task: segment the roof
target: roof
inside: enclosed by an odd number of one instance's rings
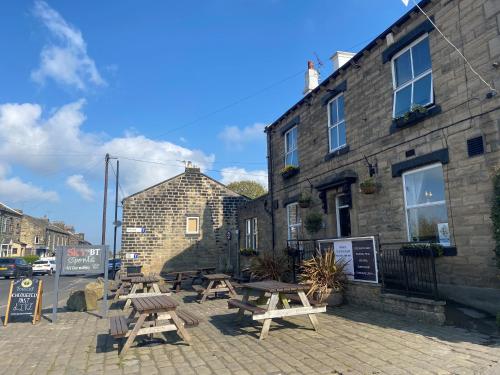
[[[156,184],[139,191],[126,197],[122,199],[122,202],[128,200],[128,199],[136,196],[149,190],[176,179],[186,174],[186,172],[181,173],[170,178],[160,182]],[[245,198],[249,199],[248,198],[230,189],[225,185],[213,178],[200,172],[195,172],[206,178],[214,182],[220,186],[233,193],[238,196]]]
[[[292,112],[303,104],[308,102],[312,96],[319,92],[322,88],[326,86],[342,72],[350,68],[362,57],[364,53],[368,52],[377,45],[377,41],[386,37],[394,27],[399,27],[407,22],[411,18],[411,14],[420,10],[415,6],[411,9],[374,39],[367,45],[357,53],[347,62],[341,67],[335,71],[323,81],[319,85],[290,108],[276,120],[271,124],[265,128],[265,132],[267,132],[274,127],[284,119]],[[418,6],[423,7],[429,4],[432,0],[421,0],[418,4]]]
[[[14,215],[22,216],[22,213],[14,209],[13,209],[6,205],[0,202],[0,210],[5,211]]]

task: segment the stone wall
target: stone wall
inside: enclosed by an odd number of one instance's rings
[[[248,199],[235,193],[216,181],[203,174],[196,168],[187,168],[185,173],[124,199],[123,204],[122,249],[122,258],[124,265],[133,264],[141,264],[145,272],[164,272],[172,270],[187,270],[199,267],[216,267],[223,270],[234,267],[236,263],[237,239],[235,235],[231,240],[231,254],[229,254],[229,246],[226,236],[227,231],[234,231],[237,227],[237,207]],[[186,234],[186,216],[200,217],[200,234]],[[145,233],[129,233],[126,228],[145,228]],[[139,253],[138,260],[126,259],[126,253]]]
[[[24,215],[21,222],[21,241],[26,243],[26,248],[29,253],[34,254],[37,247],[44,247],[46,244],[46,229],[48,225],[48,219],[42,219],[36,218],[26,215]],[[38,237],[38,243],[34,240]]]
[[[272,165],[271,188],[275,216],[276,250],[286,245],[287,238],[286,203],[294,200],[312,185],[317,186],[332,176],[350,170],[358,176],[351,186],[352,198],[351,218],[352,236],[379,235],[381,242],[408,241],[407,235],[402,178],[392,176],[392,165],[426,155],[438,150],[448,149],[449,163],[443,165],[447,211],[452,240],[457,249],[458,256],[437,258],[438,281],[444,285],[489,288],[494,291],[490,298],[499,293],[498,272],[492,250],[494,246],[490,216],[492,193],[492,172],[500,163],[500,95],[487,99],[488,88],[474,76],[462,60],[437,31],[429,32],[435,104],[440,107],[440,112],[404,129],[391,132],[393,96],[391,62],[382,63],[382,52],[387,48],[385,37],[374,42],[353,66],[343,70],[307,98],[307,102],[292,109],[278,122],[268,128],[271,146]],[[463,51],[475,68],[496,87],[500,88],[500,73],[493,63],[500,60],[500,8],[497,1],[487,0],[436,1],[429,1],[424,10],[434,17],[436,23]],[[349,151],[339,155],[328,155],[327,108],[322,102],[326,94],[346,81],[345,102],[346,134]],[[294,177],[284,179],[279,172],[284,165],[284,143],[283,130],[297,116],[301,116],[298,125],[298,149],[300,172]],[[341,188],[329,189],[326,198],[329,213],[324,213],[321,201],[315,189],[311,208],[301,209],[302,217],[313,211],[323,212],[325,226],[314,238],[337,237],[334,198]],[[365,157],[379,168],[375,177],[381,188],[375,195],[365,195],[360,192],[358,184],[369,176]],[[392,31],[396,43],[427,19],[416,11],[407,22],[394,27]],[[485,154],[469,158],[467,151],[467,140],[478,135],[484,138]],[[312,237],[303,229],[300,238]]]
[[[245,248],[245,241],[246,229],[245,224],[247,219],[257,218],[258,232],[258,241],[257,251],[272,251],[272,231],[270,230],[271,226],[270,205],[271,203],[267,194],[266,195],[244,203],[238,208],[239,235],[240,249]]]

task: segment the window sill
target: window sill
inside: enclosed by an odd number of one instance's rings
[[[283,178],[283,179],[287,179],[292,177],[296,175],[300,172],[300,168],[297,167],[297,168],[292,169],[285,172],[282,172],[281,174]]]
[[[334,151],[330,152],[325,156],[324,160],[327,161],[328,161],[338,156],[345,154],[349,152],[349,146],[347,145],[343,147]]]
[[[427,111],[424,113],[415,112],[411,112],[408,119],[401,118],[397,119],[393,119],[390,131],[391,134],[398,131],[412,126],[426,119],[434,116],[441,113],[441,107],[438,105],[427,106]]]

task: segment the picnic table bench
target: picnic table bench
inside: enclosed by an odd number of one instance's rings
[[[204,279],[208,281],[208,286],[204,287],[200,285],[192,285],[193,289],[198,292],[198,293],[201,298],[200,303],[203,303],[209,295],[213,295],[217,296],[217,293],[229,293],[231,297],[236,297],[236,293],[230,281],[231,276],[224,274],[208,274],[203,276]]]
[[[131,288],[125,287],[123,291],[118,298],[122,300],[126,300],[124,310],[128,308],[132,302],[133,298],[147,297],[151,297],[161,295],[170,295],[170,289],[165,285],[159,284],[160,278],[155,276],[145,276],[141,277],[134,277],[130,279]]]
[[[172,289],[178,292],[180,291],[182,282],[187,280],[191,280],[191,285],[194,286],[194,281],[198,279],[203,279],[204,274],[209,274],[215,271],[216,267],[205,267],[192,270],[176,271],[172,271],[167,273],[167,279],[173,283]]]
[[[119,354],[124,355],[128,350],[137,336],[148,335],[170,331],[176,331],[183,340],[190,344],[190,336],[185,328],[195,326],[199,324],[199,319],[194,315],[186,311],[177,309],[178,303],[166,295],[158,296],[138,298],[132,301],[133,309],[129,317],[121,316],[117,316],[109,318],[110,326],[110,335],[116,339],[120,339],[119,348]],[[121,345],[123,338],[126,338],[125,344]]]
[[[228,308],[239,308],[238,315],[242,316],[245,311],[251,311],[253,320],[264,320],[259,339],[262,340],[267,337],[271,323],[273,318],[281,318],[291,316],[307,315],[313,327],[317,331],[319,328],[319,322],[314,314],[326,312],[326,304],[317,303],[312,306],[305,293],[310,288],[308,285],[284,283],[279,281],[269,280],[243,284],[244,292],[242,300],[232,299],[228,300]],[[252,291],[256,291],[260,293],[261,298],[270,295],[268,302],[266,307],[261,307],[249,301]],[[296,301],[298,300],[302,306],[298,307],[291,307],[288,301],[290,299]]]

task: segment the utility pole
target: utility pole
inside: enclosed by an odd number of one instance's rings
[[[101,244],[104,245],[106,244],[106,221],[107,205],[107,201],[108,179],[108,170],[110,157],[108,152],[105,156],[105,167],[104,188],[103,204],[102,225],[102,237]]]
[[[115,194],[115,200],[114,223],[114,229],[113,252],[113,263],[112,276],[113,280],[115,278],[116,268],[116,245],[118,225],[118,200],[119,178],[119,160],[117,160],[116,163],[116,171]]]

